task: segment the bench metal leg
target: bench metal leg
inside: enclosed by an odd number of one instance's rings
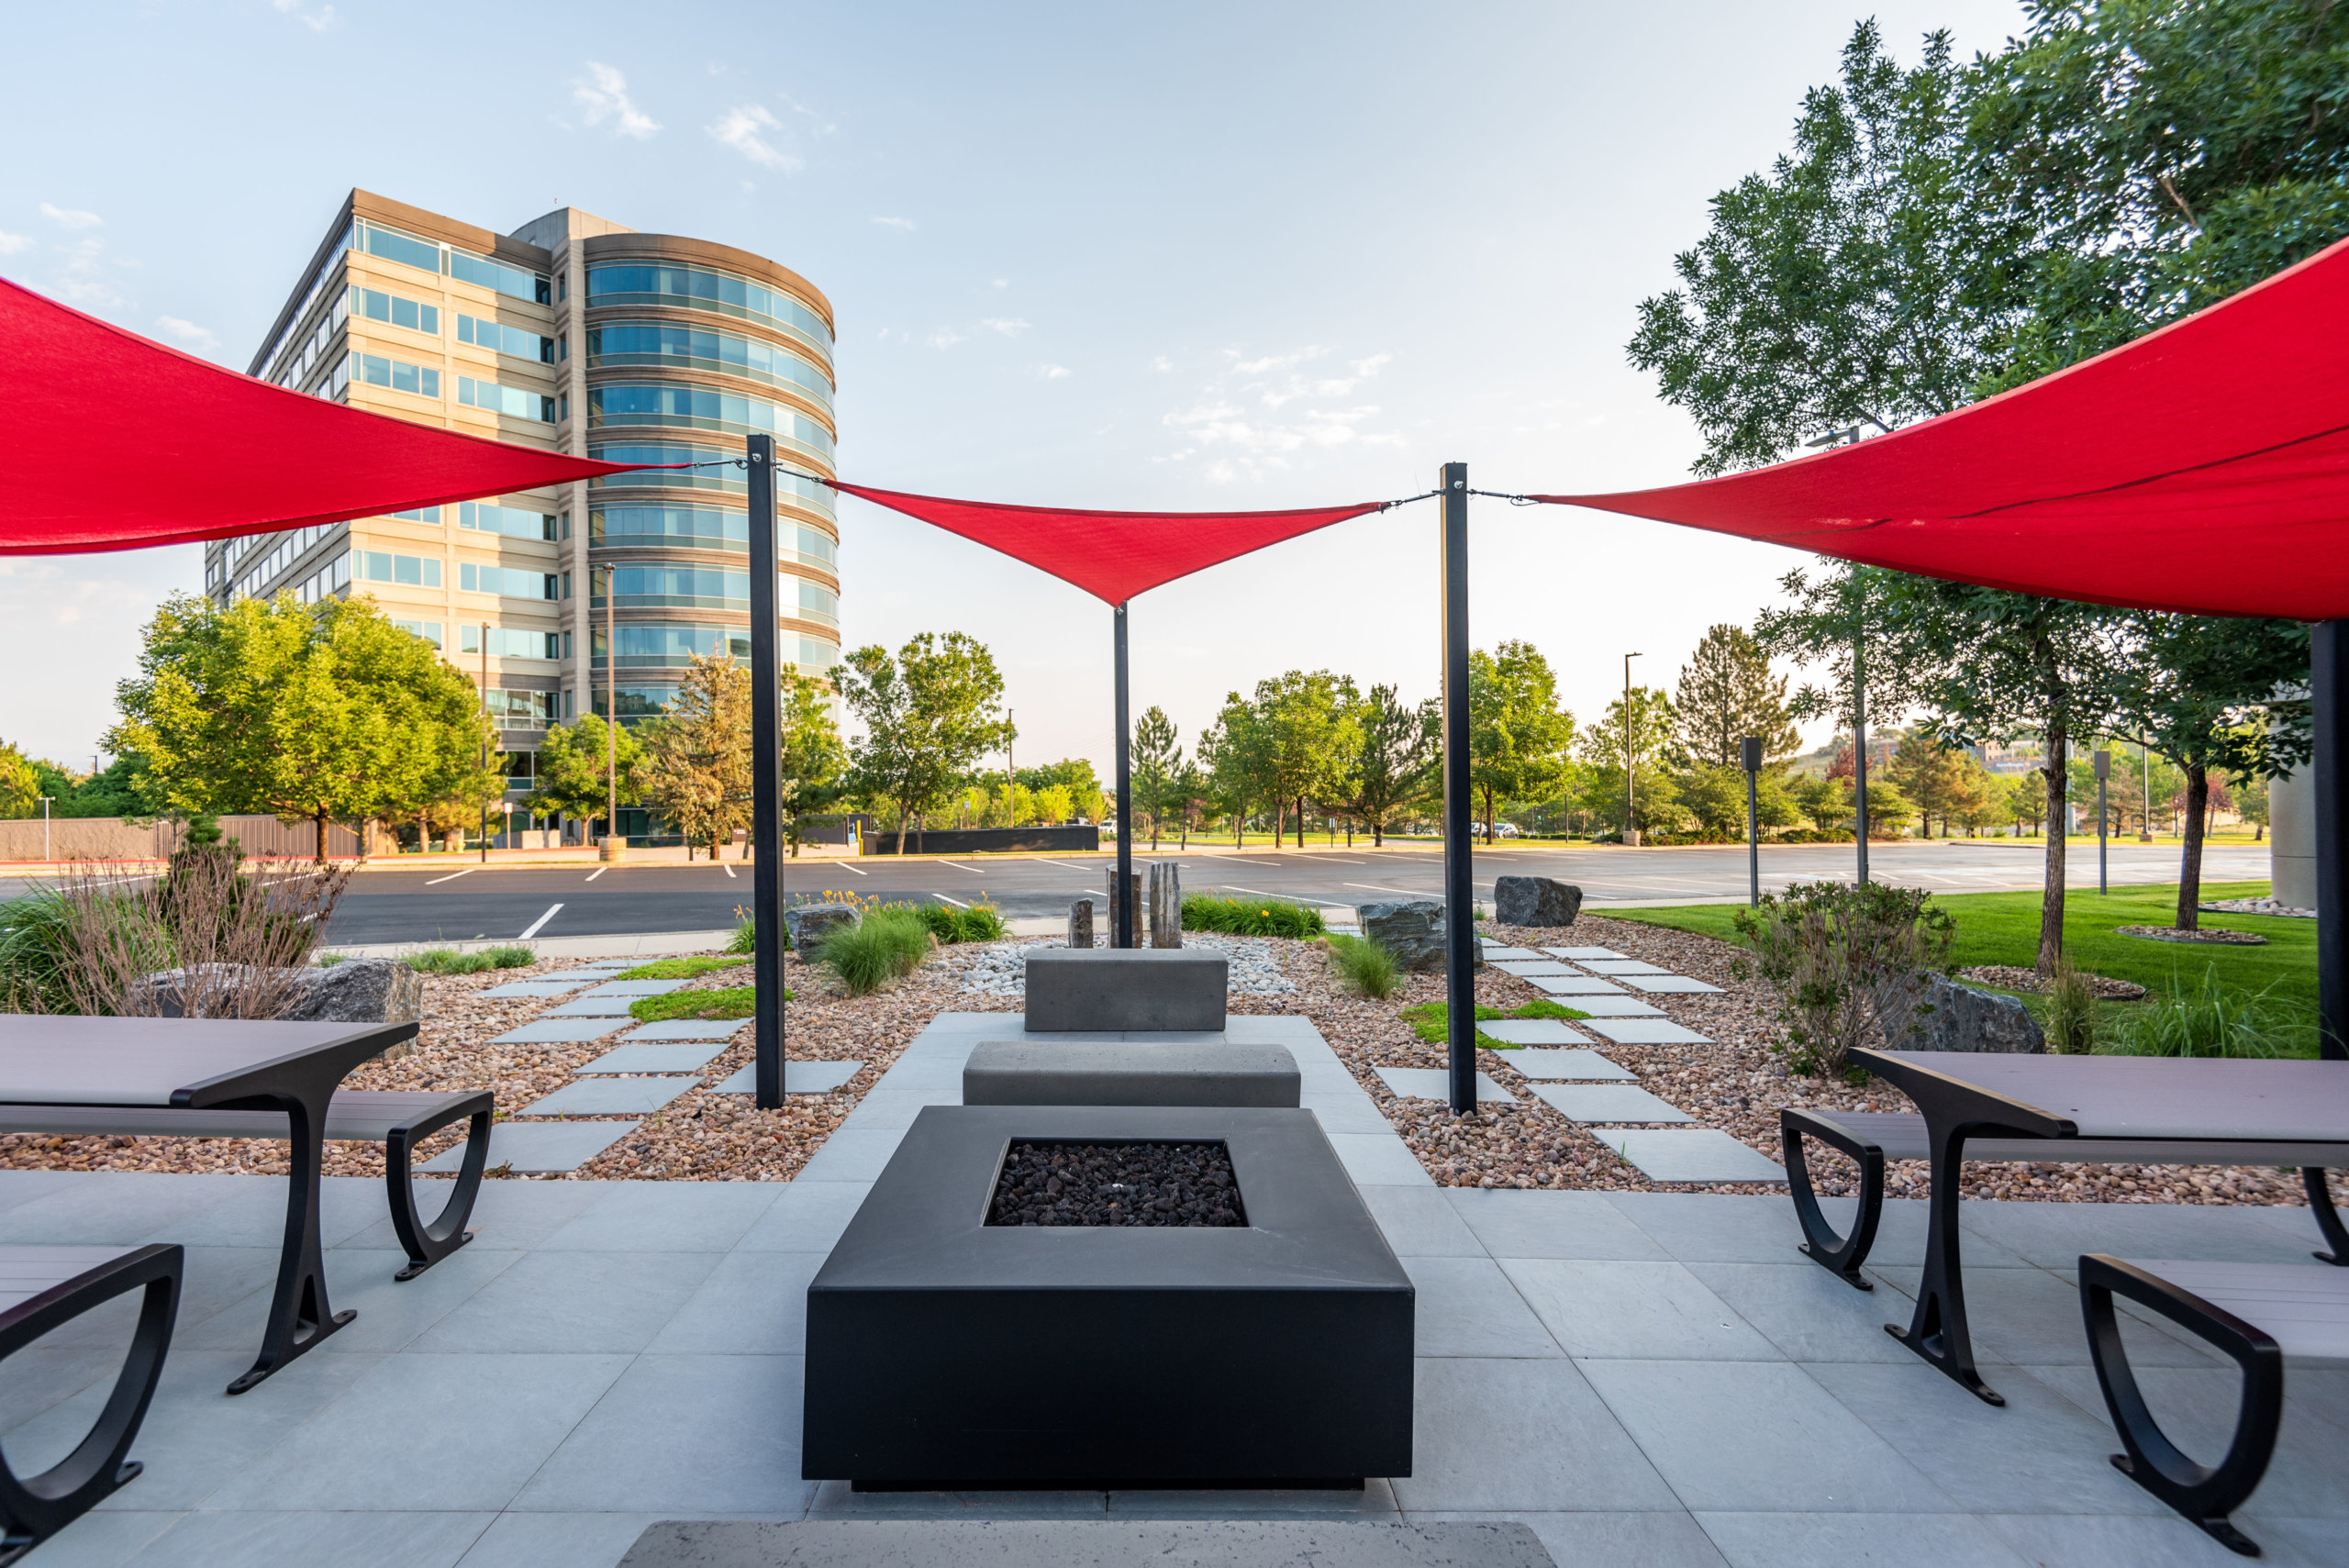
[[[1910,1326],[1885,1325],[1887,1332],[1985,1402],[2002,1407],[2006,1401],[1980,1377],[1972,1354],[1960,1263],[1960,1187],[1965,1140],[1976,1128],[1963,1125],[1953,1128],[1931,1127],[1932,1150],[1927,1245],[1916,1306]]]
[[[141,1464],[125,1458],[143,1420],[161,1373],[174,1325],[184,1257],[179,1245],[154,1245],[131,1253],[51,1291],[56,1300],[38,1303],[0,1339],[1,1359],[102,1303],[138,1288],[145,1293],[131,1344],[110,1396],[86,1437],[66,1458],[41,1474],[21,1479],[0,1456],[0,1565],[12,1563],[142,1472]]]
[[[393,1129],[386,1140],[385,1168],[390,1211],[395,1231],[411,1262],[394,1276],[402,1283],[413,1279],[471,1240],[473,1233],[465,1229],[484,1171],[493,1117],[489,1097],[484,1095],[478,1106],[469,1104],[409,1127]],[[472,1120],[462,1164],[439,1217],[428,1224],[421,1218],[416,1201],[412,1167],[415,1148],[440,1129],[466,1116]]]
[[[2110,1457],[2115,1467],[2232,1551],[2245,1556],[2260,1555],[2260,1548],[2231,1525],[2227,1518],[2257,1486],[2274,1452],[2283,1406],[2283,1354],[2274,1340],[2258,1329],[2169,1282],[2107,1255],[2083,1255],[2079,1262],[2081,1300],[2091,1354],[2109,1411],[2127,1451]],[[2230,1356],[2243,1371],[2243,1385],[2236,1428],[2225,1457],[2214,1467],[2202,1466],[2176,1448],[2159,1429],[2142,1395],[2121,1341],[2113,1299],[2116,1293],[2159,1313]]]
[[[318,1217],[323,1158],[323,1130],[327,1095],[314,1106],[291,1095],[277,1099],[274,1107],[288,1111],[291,1153],[287,1222],[276,1286],[259,1357],[253,1366],[227,1386],[229,1395],[245,1393],[354,1319],[356,1311],[333,1312],[329,1305],[324,1271]]]
[[[1872,1290],[1874,1285],[1859,1270],[1872,1248],[1882,1214],[1885,1155],[1878,1145],[1853,1137],[1842,1129],[1796,1109],[1781,1109],[1782,1145],[1792,1202],[1806,1239],[1798,1250],[1856,1289]],[[1859,1206],[1850,1236],[1839,1236],[1826,1218],[1813,1189],[1804,1145],[1805,1137],[1816,1138],[1853,1158],[1860,1167]]]
[[[2349,1228],[2345,1228],[2331,1195],[2326,1169],[2321,1167],[2302,1167],[2301,1175],[2320,1232],[2331,1250],[2311,1254],[2320,1261],[2339,1266],[2349,1266]]]

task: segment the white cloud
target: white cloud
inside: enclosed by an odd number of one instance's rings
[[[762,105],[749,105],[732,108],[706,128],[711,137],[760,165],[785,172],[797,171],[804,164],[799,156],[768,139],[770,133],[780,137],[785,130],[780,121]]]
[[[640,140],[649,139],[662,128],[661,125],[633,104],[628,94],[625,76],[619,70],[598,61],[586,61],[587,77],[573,81],[573,98],[581,106],[583,121],[592,127],[611,117],[616,133]]]
[[[323,32],[332,25],[335,19],[335,11],[331,5],[323,6],[314,14],[303,9],[303,0],[273,0],[273,6],[280,14],[292,17],[300,21],[315,32]]]
[[[1375,375],[1381,368],[1392,361],[1394,355],[1383,352],[1364,359],[1352,361],[1352,367],[1356,376],[1362,378],[1368,378]]]
[[[1270,355],[1241,361],[1238,350],[1225,350],[1226,356],[1235,361],[1231,368],[1239,374],[1256,375],[1274,371],[1288,371],[1308,361],[1324,354],[1328,350],[1317,346],[1308,347],[1283,355]]]
[[[77,231],[99,227],[104,220],[97,215],[84,210],[61,208],[48,202],[41,202],[39,206],[42,215],[65,229]]]
[[[1015,337],[1020,332],[1030,328],[1032,324],[1020,318],[983,318],[979,323],[980,327],[995,331],[1006,337]]]
[[[991,287],[1000,290],[1008,288],[1009,284],[1009,279],[998,278],[991,281]]]
[[[216,350],[219,346],[218,338],[209,329],[183,318],[166,315],[156,317],[155,328],[166,339],[188,348],[205,351]]]
[[[1152,363],[1152,368],[1162,373],[1171,372],[1175,368],[1173,361],[1165,356],[1162,355],[1154,358]]]
[[[912,220],[902,217],[875,216],[871,218],[870,222],[875,225],[889,227],[908,232],[916,231],[917,224]]]
[[[933,333],[927,340],[930,346],[943,350],[966,340],[965,336],[948,328],[941,328]]]
[[[57,297],[68,303],[97,313],[126,310],[132,303],[107,282],[108,261],[104,239],[92,235],[62,248],[66,256],[62,272],[52,291]]]
[[[1310,406],[1290,419],[1254,417],[1240,398],[1252,393],[1260,405],[1272,409],[1327,389],[1338,395],[1386,361],[1388,355],[1352,362],[1358,374],[1314,383],[1294,373],[1294,367],[1325,351],[1314,349],[1242,361],[1237,350],[1225,350],[1233,370],[1248,375],[1268,371],[1286,371],[1275,386],[1259,381],[1230,389],[1216,382],[1194,406],[1163,415],[1161,424],[1179,433],[1185,446],[1170,454],[1170,461],[1181,461],[1209,448],[1224,450],[1207,470],[1209,478],[1221,483],[1290,466],[1289,458],[1337,448],[1400,445],[1400,436],[1364,428],[1381,410],[1375,405]],[[1172,367],[1163,357],[1154,362],[1162,369]]]
[[[1062,379],[1070,376],[1073,373],[1068,367],[1049,363],[1038,366],[1038,374],[1044,379]]]
[[[19,253],[30,248],[35,243],[30,237],[0,230],[0,255]]]

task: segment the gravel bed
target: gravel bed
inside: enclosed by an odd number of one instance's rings
[[[2261,897],[2204,902],[2197,906],[2203,912],[2250,914],[2312,919],[2317,918],[2317,910],[2287,905],[2273,897]]]
[[[2118,934],[2145,940],[2181,944],[2238,945],[2243,946],[2266,945],[2268,940],[2263,935],[2221,928],[2199,928],[2189,929],[2145,925],[2123,925],[2114,928]]]
[[[1297,989],[1275,950],[1277,940],[1210,933],[1185,933],[1185,946],[1225,952],[1229,968],[1229,991],[1234,995],[1287,995]],[[964,973],[963,991],[1017,1000],[1024,998],[1024,967],[1028,954],[1036,950],[1066,946],[1064,940],[1044,939],[989,945]],[[1097,935],[1094,944],[1097,949],[1108,947],[1108,938]]]
[[[1980,965],[1959,970],[1958,977],[2005,989],[2041,993],[2047,988],[2047,980],[2032,968],[2009,965]],[[2145,986],[2122,980],[2076,971],[2098,998],[2109,1000],[2137,1000],[2148,995]]]
[[[1019,1143],[1009,1149],[986,1222],[989,1226],[1208,1228],[1236,1228],[1245,1225],[1229,1151],[1220,1142],[1125,1144]]]

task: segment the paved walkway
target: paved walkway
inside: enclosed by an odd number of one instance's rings
[[[1298,1053],[1308,1095],[1419,1290],[1415,1473],[1352,1496],[1159,1493],[862,1496],[797,1478],[805,1286],[921,1104],[952,1102],[968,1047],[1017,1018],[952,1014],[914,1045],[795,1184],[487,1183],[473,1244],[404,1286],[376,1182],[329,1181],[324,1219],[334,1303],[361,1316],[318,1351],[239,1399],[220,1393],[256,1347],[283,1216],[281,1183],[249,1177],[0,1172],[0,1241],[186,1242],[191,1283],[164,1386],[136,1451],[148,1471],[33,1559],[39,1568],[333,1562],[337,1568],[607,1568],[651,1519],[677,1517],[1515,1518],[1532,1525],[1562,1565],[1761,1568],[1820,1562],[2145,1568],[2237,1561],[2118,1475],[2066,1268],[2079,1251],[2304,1262],[2315,1238],[2305,1209],[1968,1204],[1976,1345],[2008,1408],[1986,1407],[1898,1348],[1878,1325],[1905,1318],[1921,1246],[1921,1205],[1889,1203],[1873,1294],[1856,1293],[1798,1256],[1784,1198],[1436,1189],[1343,1069],[1292,1019],[1233,1018],[1237,1032],[1269,1029]],[[2277,1564],[2335,1563],[2349,1515],[2349,1373],[2296,1377],[2282,1452],[2242,1524]],[[48,1462],[85,1427],[127,1329],[117,1318],[14,1357],[0,1373],[6,1451],[20,1467]],[[2229,1399],[2233,1374],[2185,1340],[2151,1327],[2136,1336],[2154,1396],[2211,1418]]]

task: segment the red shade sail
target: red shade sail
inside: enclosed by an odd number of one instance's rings
[[[1141,513],[1008,506],[924,496],[835,483],[834,488],[904,513],[1013,557],[1070,583],[1114,606],[1156,586],[1277,542],[1392,506],[1392,501],[1284,511],[1207,513]]]
[[[1923,574],[2057,597],[2195,613],[2321,618],[2349,616],[2349,240],[2244,291],[2127,345],[1963,409],[1851,446],[1720,479],[1627,493],[1532,497],[1667,521]]]
[[[22,393],[9,411],[6,488],[0,492],[0,554],[45,554],[128,549],[279,530],[526,489],[621,470],[617,465],[436,429],[278,388],[151,341],[0,280],[0,355]]]

